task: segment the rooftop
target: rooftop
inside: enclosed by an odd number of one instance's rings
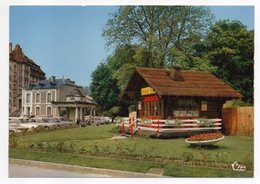
[[[156,91],[158,95],[163,96],[169,95],[170,96],[187,96],[210,97],[222,97],[233,98],[244,97],[233,88],[218,78],[214,75],[208,72],[198,71],[183,70],[179,70],[148,68],[143,68],[139,67],[135,69],[135,70],[124,92],[123,97],[128,94],[134,93],[138,89],[145,86],[142,84],[145,83],[151,87]]]
[[[25,88],[25,89],[29,90],[36,89],[56,89],[61,87],[65,85],[76,86],[75,82],[70,80],[71,79],[63,79],[65,78],[59,79],[55,79],[55,77],[51,77],[51,78],[40,81],[40,82],[28,84],[30,85]]]
[[[45,74],[41,69],[41,67],[34,62],[34,61],[29,58],[24,54],[20,45],[18,44],[17,43],[14,49],[12,49],[12,43],[9,43],[9,48],[10,46],[9,50],[10,54],[9,53],[10,60],[14,61],[18,63],[25,63],[29,65],[33,66],[35,67],[31,69],[35,69],[33,70],[40,72],[44,74]]]

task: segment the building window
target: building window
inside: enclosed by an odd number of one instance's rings
[[[52,108],[51,107],[47,107],[47,116],[53,115],[52,114]]]
[[[52,99],[52,93],[48,92],[47,95],[47,103],[51,103]]]
[[[26,94],[26,103],[30,103],[30,94]]]
[[[35,103],[40,103],[41,99],[41,97],[40,93],[36,93],[35,99]]]
[[[175,105],[174,104],[173,116],[176,117],[191,117],[191,116],[195,117],[199,116],[199,107],[195,100],[193,99],[178,99]]]
[[[41,115],[40,114],[40,107],[36,107],[35,110],[36,117],[37,116]]]
[[[201,111],[207,111],[207,101],[201,101]]]

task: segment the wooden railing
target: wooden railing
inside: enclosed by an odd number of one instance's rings
[[[137,119],[133,121],[132,119],[125,119],[127,118],[123,119],[121,123],[118,123],[118,126],[122,127],[124,130],[128,128],[132,130],[141,130],[150,131],[158,133],[170,133],[199,131],[220,130],[221,130],[222,120],[220,119],[196,119],[176,120],[147,120]]]

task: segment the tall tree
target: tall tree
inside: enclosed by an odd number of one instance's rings
[[[253,91],[254,69],[254,59],[253,61],[254,53],[254,31],[248,31],[244,25],[238,21],[234,21],[224,20],[216,23],[209,32],[207,37],[205,43],[204,51],[207,52],[208,57],[213,65],[217,67],[216,74],[219,77],[239,91],[244,95],[245,100],[252,103],[253,101]]]
[[[92,81],[90,86],[91,94],[93,98],[97,103],[98,104],[101,111],[106,111],[108,110],[119,103],[118,98],[120,92],[117,86],[117,82],[113,77],[112,71],[110,67],[106,64],[102,62],[92,74]]]
[[[141,58],[144,62],[144,66],[149,67],[165,67],[167,63],[167,58],[169,54],[169,49],[175,47],[184,53],[188,52],[187,48],[193,45],[204,37],[212,22],[213,16],[207,7],[195,6],[124,6],[119,8],[119,10],[113,14],[111,19],[109,19],[103,34],[108,40],[108,45],[114,45],[118,47],[124,45],[130,46],[135,45],[139,46],[137,57]]]

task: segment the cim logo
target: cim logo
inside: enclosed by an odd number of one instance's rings
[[[235,171],[245,171],[246,170],[246,166],[244,166],[240,164],[236,161],[236,163],[235,161],[232,165],[232,169]]]

